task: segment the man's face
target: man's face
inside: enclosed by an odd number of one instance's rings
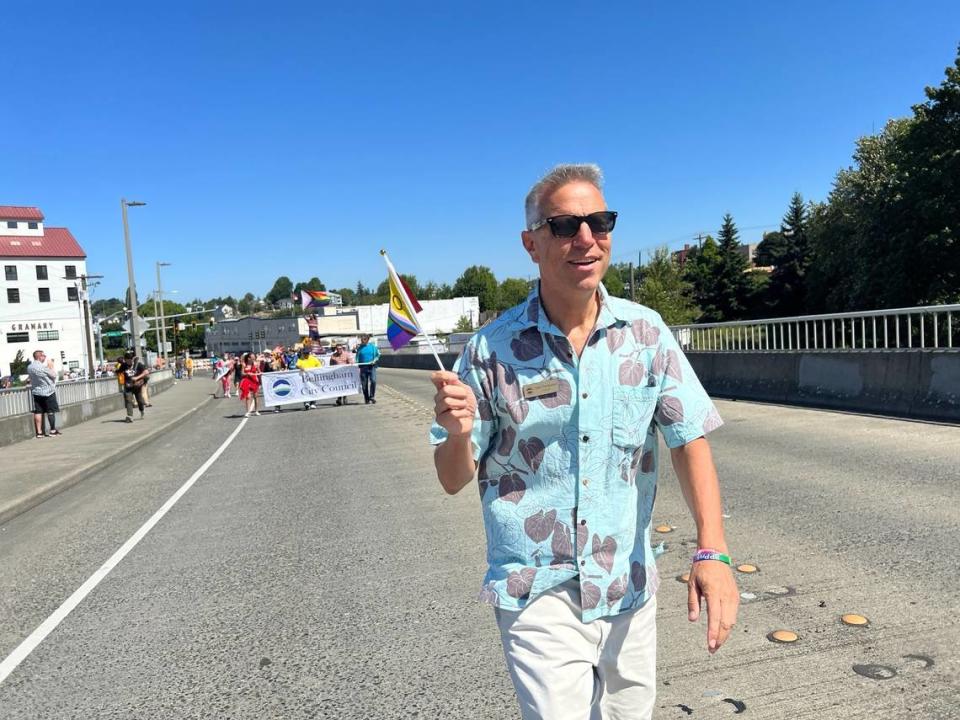
[[[577,234],[568,238],[554,238],[548,223],[534,231],[523,231],[521,235],[524,246],[534,262],[538,264],[542,284],[550,292],[595,292],[605,274],[610,262],[612,234],[593,234],[586,223],[581,223]],[[542,218],[564,215],[584,216],[608,209],[600,191],[591,184],[577,181],[561,186],[545,197],[542,203]]]

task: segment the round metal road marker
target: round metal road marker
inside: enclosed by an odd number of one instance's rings
[[[869,620],[864,616],[857,614],[845,614],[840,617],[842,623],[849,626],[863,627],[869,625]]]
[[[774,642],[786,644],[796,643],[799,639],[798,634],[792,631],[780,629],[772,632],[767,635],[768,639]]]
[[[669,525],[658,525],[655,529],[656,532],[664,534],[672,532],[674,528]]]
[[[758,567],[752,564],[741,564],[736,567],[737,571],[742,573],[747,574],[755,573],[759,571]]]

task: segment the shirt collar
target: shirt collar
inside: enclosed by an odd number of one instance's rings
[[[539,280],[531,289],[528,295],[525,308],[517,320],[525,327],[536,326],[539,332],[563,335],[562,331],[548,318],[541,303],[539,290],[540,286]],[[600,299],[600,309],[597,319],[595,329],[611,327],[619,322],[625,322],[627,318],[618,316],[611,303],[609,294],[601,282],[597,289]]]

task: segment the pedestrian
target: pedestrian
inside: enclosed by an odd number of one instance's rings
[[[27,368],[33,402],[34,403],[33,416],[36,438],[41,438],[45,436],[59,436],[63,434],[56,428],[56,414],[59,410],[55,384],[57,375],[54,369],[54,362],[51,357],[48,361],[45,354],[41,349],[33,352],[33,359]],[[43,424],[45,414],[49,425],[49,433],[44,432]]]
[[[356,354],[356,360],[360,368],[360,378],[365,404],[376,404],[376,371],[380,356],[379,350],[376,343],[371,341],[370,335],[361,335],[359,344]]]
[[[239,397],[240,390],[239,386],[243,376],[243,370],[242,357],[233,357],[233,370],[232,374],[233,384],[233,392]]]
[[[300,349],[299,358],[296,362],[296,368],[302,372],[307,370],[323,367],[318,358],[311,354],[309,348],[305,346]],[[308,410],[316,408],[316,401],[308,401],[304,403],[304,410]]]
[[[674,469],[696,525],[697,548],[688,576],[688,618],[697,621],[703,601],[707,602],[707,652],[714,653],[728,638],[736,619],[739,599],[724,536],[719,485],[705,434],[723,424],[670,331],[656,311],[609,295],[601,281],[609,265],[616,213],[606,208],[600,170],[596,165],[560,165],[537,182],[526,197],[526,229],[521,233],[522,245],[539,269],[539,279],[523,303],[504,312],[470,339],[453,372],[434,372],[437,420],[431,432],[439,481],[448,493],[457,493],[478,474],[490,563],[480,598],[493,604],[506,661],[524,718],[586,718],[649,719],[655,703],[656,595],[659,579],[650,540],[652,509],[657,485],[658,430],[669,448]]]
[[[239,397],[244,404],[246,409],[245,417],[260,416],[257,403],[257,395],[260,388],[261,368],[252,352],[248,352],[244,355],[240,364],[242,375],[239,387],[240,391]]]
[[[150,371],[146,366],[136,355],[136,351],[132,349],[126,351],[120,364],[121,381],[123,389],[126,414],[125,423],[133,423],[133,407],[135,402],[142,420],[145,416],[144,409],[147,405],[145,401],[143,391]]]
[[[347,351],[344,343],[337,343],[333,352],[330,357],[329,362],[330,366],[339,365],[347,365],[353,363],[353,356]],[[339,406],[348,404],[348,397],[345,395],[337,398],[335,404]]]
[[[184,363],[186,374],[188,380],[192,380],[193,374],[194,364],[193,359],[189,354],[185,358]]]

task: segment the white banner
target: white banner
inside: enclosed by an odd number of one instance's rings
[[[356,365],[340,365],[301,371],[297,370],[263,373],[262,378],[262,387],[265,406],[274,406],[286,404],[310,402],[318,400],[353,395],[361,393],[360,380],[360,368]]]

